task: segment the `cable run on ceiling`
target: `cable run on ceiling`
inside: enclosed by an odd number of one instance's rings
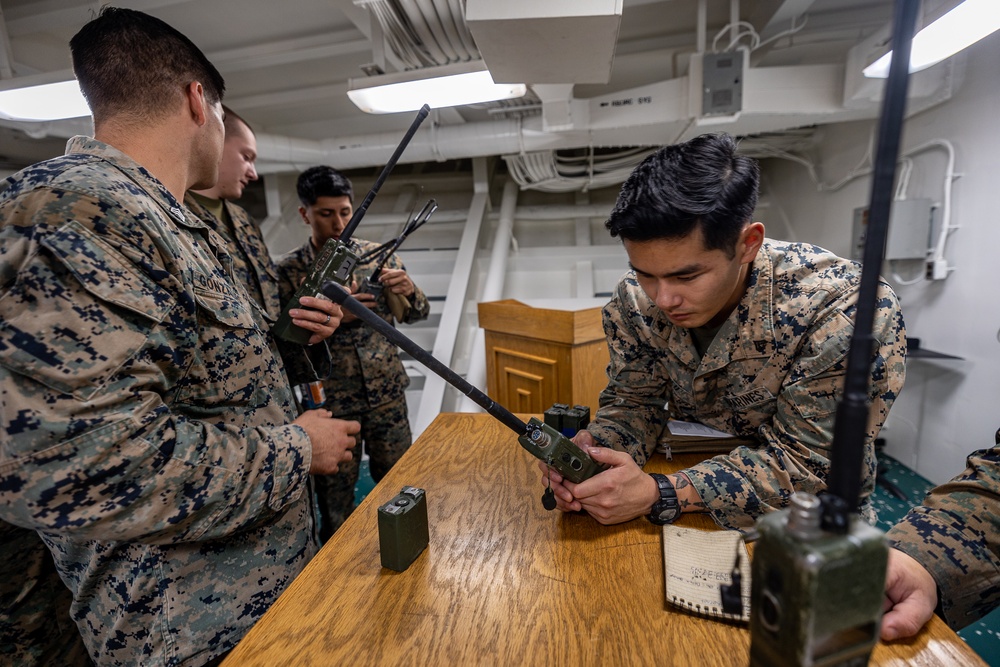
[[[386,45],[398,58],[407,70],[482,59],[464,19],[465,0],[355,0],[355,4],[368,10],[381,27],[386,40]]]

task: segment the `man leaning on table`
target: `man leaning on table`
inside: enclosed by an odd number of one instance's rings
[[[966,627],[1000,606],[1000,430],[997,430],[994,447],[973,452],[967,459],[967,470],[929,492],[922,505],[914,508],[886,534],[891,545],[886,583],[885,613],[881,628],[881,639],[890,640],[913,636],[937,612],[955,630]]]
[[[784,507],[794,491],[818,492],[825,489],[835,411],[841,394],[860,278],[860,266],[813,245],[765,239],[763,224],[752,219],[758,196],[759,168],[755,160],[739,155],[733,137],[717,133],[663,148],[642,161],[625,182],[605,227],[623,241],[631,269],[620,281],[602,315],[610,353],[607,388],[602,392],[594,421],[573,440],[610,469],[575,485],[540,463],[543,485],[551,484],[561,511],[585,510],[601,523],[613,524],[645,515],[660,524],[675,520],[683,512],[708,512],[721,527],[747,530],[764,513]],[[873,441],[904,381],[905,329],[895,293],[882,281],[875,315],[870,394],[872,405],[866,440],[861,510],[866,519],[875,519],[868,497],[873,490],[876,466]],[[645,474],[641,469],[663,435],[668,417],[701,423],[751,442],[672,475]]]

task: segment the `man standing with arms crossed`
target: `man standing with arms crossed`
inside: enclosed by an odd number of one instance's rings
[[[107,7],[71,40],[74,70],[94,115],[95,136],[71,139],[66,155],[28,168],[4,182],[0,194],[0,251],[4,259],[0,276],[0,426],[7,436],[0,454],[0,520],[41,534],[74,598],[71,613],[96,664],[145,663],[196,665],[214,662],[232,648],[315,553],[308,473],[332,473],[349,455],[359,424],[332,419],[326,410],[311,411],[294,420],[290,392],[265,321],[233,281],[226,242],[185,211],[180,203],[186,189],[212,187],[223,147],[222,77],[192,42],[165,23],[140,12]],[[308,310],[296,323],[321,337],[328,315]]]

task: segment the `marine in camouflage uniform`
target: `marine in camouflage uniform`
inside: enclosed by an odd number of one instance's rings
[[[279,295],[277,269],[271,258],[259,227],[246,210],[227,200],[218,200],[223,212],[221,218],[207,208],[212,202],[207,198],[190,191],[185,196],[184,204],[203,222],[227,241],[233,251],[233,273],[238,284],[243,285],[271,323],[276,321],[281,311]]]
[[[0,425],[6,436],[0,455],[0,519],[38,531],[54,556],[57,569],[74,596],[71,612],[92,657],[100,664],[201,664],[231,649],[316,552],[307,482],[312,450],[305,430],[295,424],[292,397],[263,318],[232,274],[233,259],[223,239],[184,210],[162,184],[122,152],[95,140],[77,136],[69,142],[66,156],[32,166],[4,182],[0,196],[0,251],[5,259],[0,277]]]
[[[891,545],[915,559],[930,573],[937,585],[940,611],[945,621],[955,630],[966,627],[1000,606],[1000,511],[997,500],[1000,495],[1000,432],[997,433],[997,446],[973,452],[967,459],[967,470],[948,482],[931,490],[920,506],[914,508],[886,534]]]
[[[311,347],[327,346],[333,374],[323,382],[327,400],[323,407],[331,411],[334,417],[359,421],[373,480],[378,482],[410,446],[412,439],[405,396],[409,381],[396,347],[357,319],[340,326],[327,340]],[[359,476],[360,450],[356,449],[352,460],[341,465],[338,474],[314,476],[320,515],[320,536],[325,542],[346,519],[354,509],[354,489]],[[308,273],[317,253],[310,239],[303,246],[278,259],[279,282],[283,301],[290,299]],[[430,308],[427,298],[421,289],[414,284],[414,292],[400,322],[408,324],[427,318]],[[289,352],[283,351],[294,384],[316,380],[308,365],[291,361]],[[383,293],[373,311],[392,325],[396,322]],[[357,264],[354,275],[360,278],[369,275],[377,262],[377,256]],[[375,243],[355,238],[350,241],[359,257],[379,246]],[[391,255],[384,268],[406,270],[397,256]],[[309,354],[317,371],[323,366],[314,349]]]
[[[690,329],[673,325],[637,283],[634,272],[625,275],[602,314],[610,352],[609,384],[600,396],[599,409],[587,430],[603,445],[628,452],[642,467],[664,434],[668,417],[699,423],[755,442],[683,470],[715,520],[722,527],[747,529],[761,514],[785,506],[793,491],[819,492],[825,488],[836,407],[841,395],[860,277],[860,266],[812,245],[765,240],[753,261],[746,292],[702,356],[698,352]],[[875,520],[868,498],[874,488],[876,465],[873,442],[904,380],[905,332],[898,302],[890,287],[882,282],[874,324],[874,337],[879,343],[873,358],[870,419],[867,432],[862,491],[864,517]]]

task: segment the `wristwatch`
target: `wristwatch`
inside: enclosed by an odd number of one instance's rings
[[[659,490],[659,499],[653,503],[651,510],[647,517],[650,522],[656,525],[664,525],[672,523],[678,519],[682,512],[673,484],[666,475],[655,473],[649,474],[657,483]]]

